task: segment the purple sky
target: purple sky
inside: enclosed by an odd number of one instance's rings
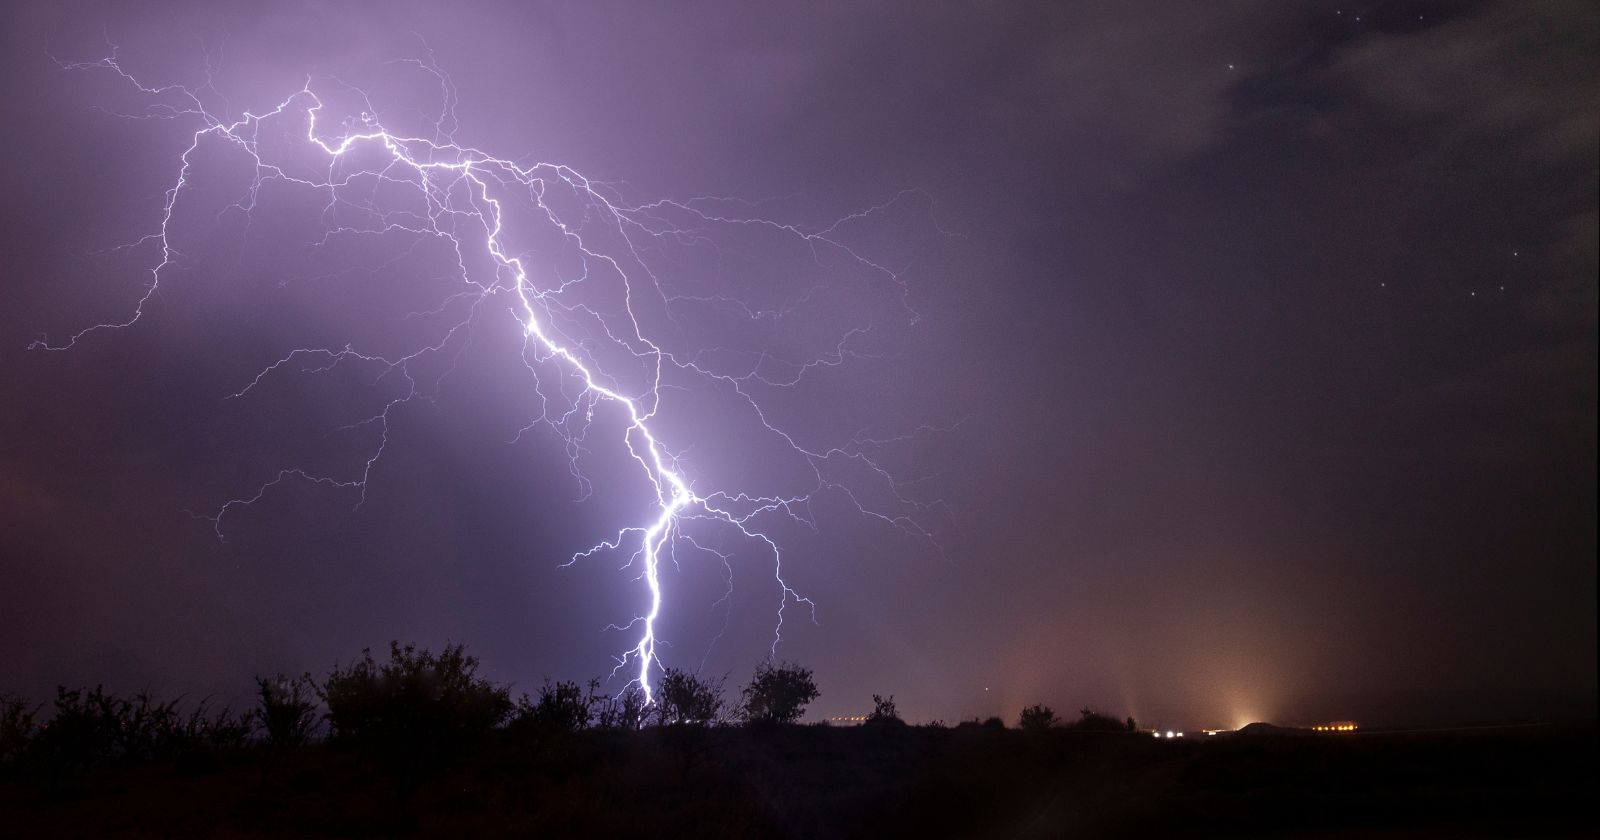
[[[615,556],[560,569],[569,556],[637,521],[647,497],[604,415],[583,440],[576,480],[560,433],[527,425],[540,411],[507,298],[488,303],[459,343],[417,364],[424,395],[390,411],[389,440],[364,493],[288,482],[223,518],[224,543],[203,518],[290,466],[345,477],[375,451],[372,427],[340,432],[399,394],[359,365],[270,377],[243,399],[224,400],[296,346],[408,353],[460,320],[455,310],[421,318],[463,287],[450,251],[401,237],[322,235],[362,214],[326,215],[316,191],[271,187],[250,215],[225,211],[251,179],[242,156],[203,149],[170,230],[182,253],[133,327],[93,333],[64,353],[26,349],[132,313],[156,250],[114,247],[153,232],[195,121],[135,118],[152,104],[111,71],[65,71],[57,62],[97,61],[115,41],[125,68],[150,84],[205,85],[206,108],[230,119],[277,104],[311,78],[334,114],[355,106],[335,78],[366,90],[389,128],[433,132],[440,86],[406,59],[433,57],[455,85],[458,141],[509,159],[569,164],[632,204],[720,195],[753,203],[696,204],[813,229],[897,198],[832,236],[864,259],[903,270],[904,289],[832,247],[820,254],[770,227],[701,224],[709,240],[673,239],[641,256],[671,295],[736,297],[781,319],[691,299],[639,304],[644,329],[676,355],[728,371],[758,359],[823,359],[864,323],[842,365],[818,367],[793,388],[753,387],[775,423],[815,448],[941,427],[873,450],[912,499],[946,504],[917,515],[943,550],[858,512],[838,489],[814,498],[815,529],[775,519],[788,584],[815,601],[817,623],[791,601],[779,653],[816,669],[822,715],[864,712],[873,693],[893,693],[908,718],[947,719],[1087,704],[1171,726],[1591,714],[1596,685],[1596,257],[1600,15],[1591,3],[1175,4],[673,4],[138,4],[10,3],[4,13],[4,287],[0,319],[0,689],[46,697],[58,682],[242,697],[253,673],[318,670],[386,641],[466,642],[492,676],[530,691],[543,678],[603,675],[635,635],[601,630],[639,611],[646,592]],[[771,642],[778,596],[769,552],[732,539],[733,599],[717,556],[687,551],[664,567],[663,662],[744,678]],[[759,493],[797,493],[809,475],[725,390],[676,382],[660,428],[692,480]],[[579,265],[522,202],[506,235],[545,283]],[[837,480],[875,511],[894,508],[880,481],[838,464]],[[619,286],[599,276],[582,300],[616,325]],[[315,161],[280,134],[285,161]]]

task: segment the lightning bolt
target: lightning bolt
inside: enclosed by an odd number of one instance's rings
[[[659,666],[657,624],[663,609],[661,566],[683,548],[720,557],[732,593],[730,553],[705,546],[684,530],[691,522],[724,528],[768,554],[779,594],[771,650],[781,641],[787,607],[804,605],[816,621],[816,604],[785,582],[785,553],[763,523],[780,516],[816,529],[809,503],[825,490],[838,493],[862,515],[882,521],[943,552],[926,518],[946,510],[941,501],[917,501],[873,453],[907,436],[873,437],[863,432],[833,447],[807,445],[767,417],[754,389],[792,389],[813,371],[870,355],[857,347],[874,325],[852,326],[828,354],[792,361],[769,352],[735,367],[726,351],[670,352],[643,327],[636,306],[652,297],[672,321],[673,306],[719,306],[755,322],[784,319],[819,290],[815,286],[788,307],[758,309],[728,295],[693,295],[670,290],[644,257],[652,242],[713,243],[709,230],[720,226],[755,227],[803,245],[820,268],[825,257],[840,257],[893,288],[910,324],[920,316],[910,307],[904,271],[873,260],[843,241],[841,227],[919,194],[909,191],[817,230],[725,210],[738,202],[710,197],[629,205],[613,188],[556,162],[519,163],[457,142],[456,86],[431,58],[403,61],[437,80],[442,103],[430,137],[386,129],[366,93],[335,79],[322,82],[364,102],[361,112],[336,124],[311,78],[272,107],[227,119],[205,104],[221,97],[210,83],[216,69],[209,52],[205,85],[147,85],[126,70],[114,46],[105,59],[61,64],[62,68],[113,72],[147,99],[146,111],[119,116],[141,119],[186,119],[198,123],[181,155],[154,231],[125,247],[153,246],[159,254],[128,317],[87,327],[59,343],[37,340],[34,349],[67,350],[97,332],[127,328],[137,323],[182,255],[174,244],[175,212],[191,185],[196,156],[207,143],[220,143],[247,156],[254,173],[242,195],[225,210],[251,215],[266,183],[279,182],[326,195],[323,245],[340,236],[404,236],[414,240],[385,266],[409,257],[422,242],[435,241],[450,249],[461,288],[419,319],[466,310],[434,340],[404,355],[390,356],[344,347],[298,347],[264,368],[229,399],[243,399],[270,377],[291,373],[324,373],[342,365],[363,365],[403,386],[378,412],[344,429],[375,428],[379,438],[358,474],[339,477],[292,466],[206,517],[221,540],[226,516],[261,501],[274,487],[294,481],[358,491],[361,505],[371,474],[388,444],[390,415],[400,406],[431,393],[412,371],[420,359],[455,354],[430,391],[452,372],[471,327],[492,302],[506,299],[522,333],[521,363],[530,373],[543,411],[521,431],[543,424],[558,432],[584,497],[591,492],[578,464],[600,407],[612,406],[624,426],[617,444],[630,456],[655,497],[648,516],[573,554],[563,566],[618,551],[648,592],[648,607],[619,629],[638,628],[637,642],[619,656],[612,676],[632,666],[628,684],[638,684],[652,703],[651,674]],[[658,420],[670,376],[686,376],[737,395],[761,427],[809,465],[812,485],[801,494],[761,494],[733,488],[697,487],[685,462],[663,439]],[[543,222],[577,255],[583,271],[576,277],[534,277],[525,258],[507,244],[507,203],[515,201]],[[888,506],[867,503],[858,484],[831,476],[830,464],[853,464],[887,494]],[[310,170],[270,139],[279,125],[303,123],[297,146],[322,163]],[[609,281],[617,284],[622,304],[612,312],[583,301],[574,292]],[[410,201],[398,207],[374,197],[380,188]],[[354,213],[363,223],[341,221]]]

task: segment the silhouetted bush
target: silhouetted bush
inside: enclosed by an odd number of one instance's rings
[[[806,706],[820,696],[811,670],[789,662],[775,664],[768,660],[758,665],[751,681],[743,691],[739,715],[746,721],[758,724],[793,723],[803,715]]]
[[[530,724],[538,727],[570,732],[576,732],[588,728],[594,720],[596,705],[604,699],[595,694],[599,684],[599,680],[590,680],[586,692],[583,686],[571,681],[551,682],[547,680],[540,690],[537,702],[531,704],[525,694],[520,701],[515,715],[517,724]]]
[[[155,746],[157,719],[174,715],[170,708],[152,704],[148,695],[141,695],[139,705],[107,693],[98,685],[93,691],[68,689],[59,686],[52,719],[31,745],[30,754],[52,768],[82,769],[125,760],[138,761]]]
[[[225,706],[214,715],[209,713],[208,703],[202,701],[182,724],[179,745],[183,750],[194,751],[226,752],[238,750],[247,746],[255,729],[255,725],[250,712],[235,714]]]
[[[724,709],[723,686],[725,678],[713,680],[672,668],[667,668],[655,693],[658,719],[663,724],[709,725],[720,721]]]
[[[387,750],[403,748],[413,752],[439,751],[468,745],[504,721],[513,708],[507,688],[475,676],[479,660],[464,653],[464,645],[447,645],[439,655],[392,641],[388,663],[378,663],[367,649],[362,658],[344,670],[335,667],[319,689],[336,742]]]
[[[256,716],[265,732],[267,744],[275,748],[290,748],[302,745],[308,741],[317,724],[316,687],[309,673],[292,679],[280,674],[272,678],[256,677],[258,705]]]
[[[178,712],[178,701],[158,702],[146,691],[127,699],[108,693],[98,686],[93,691],[59,688],[53,717],[28,743],[27,756],[52,771],[80,771],[108,765],[122,765],[188,758],[201,753],[215,753],[240,749],[247,743],[252,729],[248,715],[232,715],[226,708],[213,716],[203,702],[186,717]]]
[[[19,697],[11,695],[0,695],[0,767],[14,763],[23,752],[36,734],[35,717],[41,706],[31,704]]]
[[[1097,712],[1086,707],[1080,710],[1080,719],[1068,725],[1074,730],[1086,732],[1120,732],[1131,731],[1127,722],[1119,720],[1111,716]]]
[[[630,684],[619,695],[603,697],[595,703],[595,721],[600,728],[633,731],[640,729],[646,721],[647,711],[643,689],[636,684]]]
[[[1023,709],[1019,718],[1019,727],[1024,730],[1033,731],[1045,730],[1057,725],[1059,720],[1051,707],[1041,704],[1036,704]]]
[[[872,697],[874,705],[873,711],[868,715],[864,725],[875,726],[905,726],[904,722],[898,714],[893,694],[886,698],[875,693]]]

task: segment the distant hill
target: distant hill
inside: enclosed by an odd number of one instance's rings
[[[1264,722],[1253,722],[1237,730],[1234,734],[1248,736],[1275,735],[1288,735],[1309,734],[1311,730],[1291,727],[1283,727]]]

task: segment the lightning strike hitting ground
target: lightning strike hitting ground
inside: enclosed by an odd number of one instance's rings
[[[411,368],[420,358],[440,355],[497,301],[506,300],[522,329],[521,364],[530,371],[543,412],[522,431],[543,423],[563,437],[574,476],[586,497],[591,490],[578,465],[587,432],[604,405],[619,413],[623,432],[615,442],[636,464],[656,500],[649,515],[572,556],[567,565],[607,552],[625,552],[648,591],[648,607],[622,628],[639,628],[637,642],[619,657],[614,674],[628,666],[650,702],[652,668],[659,668],[657,624],[664,606],[660,564],[682,546],[721,558],[732,594],[730,554],[699,543],[682,529],[690,521],[723,527],[769,554],[779,594],[772,647],[776,651],[788,605],[814,603],[784,582],[784,553],[761,522],[781,515],[815,528],[807,505],[821,491],[836,492],[858,509],[938,548],[934,533],[918,520],[941,505],[913,500],[871,453],[905,436],[876,439],[862,432],[834,446],[808,446],[768,418],[751,387],[792,388],[811,371],[865,355],[850,346],[873,329],[870,323],[846,330],[831,352],[798,363],[767,354],[738,370],[696,354],[671,353],[642,326],[637,307],[643,298],[669,314],[674,304],[718,304],[754,321],[784,318],[786,311],[755,308],[731,296],[677,294],[665,287],[644,256],[652,241],[701,242],[714,226],[759,226],[819,253],[839,255],[888,284],[909,322],[916,322],[902,274],[844,244],[839,226],[882,211],[909,193],[818,230],[714,210],[727,200],[660,201],[630,206],[611,188],[558,163],[521,164],[456,142],[456,88],[431,60],[404,62],[437,80],[443,101],[430,138],[388,131],[366,94],[338,81],[307,83],[268,109],[225,120],[203,104],[215,92],[209,79],[202,87],[146,85],[124,69],[114,49],[109,58],[62,67],[115,72],[154,104],[136,118],[189,119],[197,123],[163,203],[157,230],[132,244],[160,249],[142,294],[126,319],[91,326],[61,343],[35,342],[39,349],[68,349],[93,333],[137,323],[180,256],[172,240],[176,208],[188,190],[195,157],[208,144],[221,143],[248,156],[253,172],[248,188],[231,208],[250,216],[269,181],[326,193],[324,244],[337,236],[402,235],[416,240],[390,262],[405,259],[419,243],[434,239],[452,250],[458,279],[467,287],[441,302],[431,316],[464,305],[466,313],[438,337],[407,354],[391,357],[346,346],[296,348],[266,367],[230,398],[241,399],[279,372],[322,373],[341,365],[364,365],[404,383],[403,392],[355,427],[376,427],[379,439],[358,475],[335,476],[297,467],[283,469],[248,495],[227,501],[208,518],[220,540],[226,516],[261,500],[273,488],[291,480],[355,490],[363,503],[368,481],[387,444],[391,411],[424,394]],[[737,395],[766,435],[774,436],[808,463],[815,483],[800,494],[749,493],[737,488],[700,487],[660,427],[665,374],[689,376]],[[580,257],[579,277],[536,276],[509,241],[507,202],[522,202]],[[829,475],[829,463],[852,462],[892,500],[888,509],[862,501],[860,487]],[[365,105],[360,114],[333,127],[319,85],[358,97]],[[619,284],[621,309],[609,311],[577,299],[575,291],[607,282]],[[353,211],[370,224],[337,223]],[[292,149],[275,140],[287,134],[299,138]],[[308,170],[305,157],[321,157],[322,165]],[[697,227],[687,230],[669,219],[688,219]],[[393,196],[381,202],[375,196],[381,186]]]

